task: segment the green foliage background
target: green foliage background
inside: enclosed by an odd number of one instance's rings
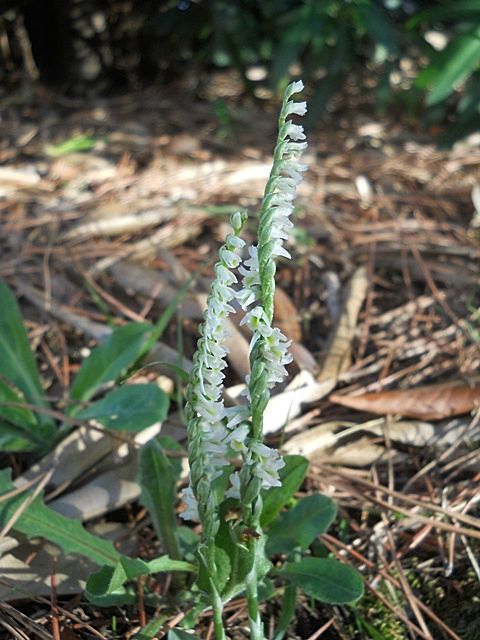
[[[245,90],[253,95],[257,83],[249,72],[253,66],[260,65],[267,72],[263,82],[276,91],[281,89],[295,64],[308,86],[314,88],[310,105],[311,121],[320,118],[333,94],[342,90],[347,76],[361,85],[367,75],[375,86],[376,104],[382,109],[399,106],[414,118],[424,117],[427,124],[439,123],[451,127],[447,137],[451,140],[477,128],[479,121],[480,75],[480,0],[466,0],[286,0],[54,0],[45,4],[32,0],[12,0],[4,2],[0,24],[4,45],[0,51],[3,83],[20,79],[28,66],[25,51],[25,38],[29,38],[32,55],[41,80],[71,94],[103,94],[127,89],[132,90],[159,80],[165,83],[192,73],[199,83],[215,68],[235,68],[243,79]]]

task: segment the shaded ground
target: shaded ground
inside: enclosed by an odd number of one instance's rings
[[[365,576],[368,594],[355,610],[299,603],[298,622],[290,638],[460,638],[467,640],[478,637],[479,598],[478,543],[480,537],[478,419],[479,313],[479,231],[471,224],[475,213],[471,192],[478,180],[480,148],[465,141],[449,151],[438,151],[423,133],[408,131],[400,124],[373,116],[367,98],[357,96],[331,110],[326,122],[309,135],[308,174],[300,190],[295,232],[289,247],[294,261],[279,265],[277,320],[295,344],[291,379],[300,387],[298,408],[287,394],[269,416],[268,430],[277,442],[280,428],[285,450],[305,454],[313,460],[305,491],[318,488],[336,499],[341,515],[336,531],[321,538],[330,552],[353,563]],[[85,352],[115,324],[144,319],[154,322],[190,273],[199,273],[194,290],[182,301],[177,324],[172,322],[153,360],[178,363],[178,346],[182,345],[185,369],[192,355],[201,308],[217,248],[226,231],[226,213],[244,207],[255,213],[269,171],[276,126],[276,104],[265,109],[243,102],[233,79],[223,75],[213,80],[203,101],[196,100],[182,87],[90,104],[67,102],[43,91],[4,99],[0,136],[0,275],[16,291],[50,396],[60,412],[67,387]],[[119,441],[111,440],[100,457],[68,469],[66,484],[51,481],[57,504],[99,527],[117,522],[121,537],[148,556],[156,549],[145,513],[135,505],[134,458],[115,452]],[[57,586],[65,637],[124,637],[111,630],[111,617],[84,605],[75,593],[84,575],[79,571],[75,584]],[[43,575],[32,591],[32,601],[2,610],[6,637],[13,637],[9,624],[33,638],[50,629],[50,587]],[[229,388],[243,381],[248,347],[240,332],[232,349]],[[119,633],[129,637],[144,616],[156,613],[141,607],[117,612]],[[340,396],[409,389],[406,396],[367,398],[362,406],[347,407]],[[239,600],[231,605],[231,637],[241,637],[246,606]],[[136,377],[157,378],[171,390],[171,370],[154,365]],[[18,475],[34,462],[25,454],[2,458]],[[174,413],[163,429],[181,441],[185,433]],[[94,481],[112,473],[105,503]],[[435,386],[423,393],[419,386],[457,383],[458,390]],[[267,628],[278,607],[273,603],[266,611]],[[25,552],[19,559],[28,565],[34,555]]]

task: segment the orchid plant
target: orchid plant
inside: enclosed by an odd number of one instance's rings
[[[200,615],[211,614],[217,640],[226,639],[223,608],[234,597],[246,598],[251,640],[265,640],[261,610],[263,600],[273,596],[283,600],[273,640],[282,640],[294,618],[299,588],[314,600],[335,604],[354,603],[363,592],[362,579],[353,568],[329,556],[319,539],[335,518],[336,507],[330,498],[315,493],[299,499],[293,494],[301,487],[309,462],[301,456],[283,456],[263,441],[264,413],[274,386],[283,380],[290,359],[288,339],[272,324],[276,259],[290,257],[284,246],[290,229],[296,189],[305,170],[298,158],[307,145],[303,128],[290,120],[305,115],[306,103],[291,100],[304,87],[300,81],[287,86],[279,120],[279,130],[272,168],[259,214],[257,243],[247,248],[241,235],[247,216],[236,212],[232,218],[232,230],[221,247],[188,387],[186,411],[190,470],[189,484],[183,495],[183,519],[201,523],[201,538],[191,527],[178,527],[176,486],[181,476],[181,445],[164,435],[147,441],[138,451],[138,480],[142,491],[140,500],[147,509],[165,555],[152,559],[133,558],[120,553],[111,543],[92,534],[75,521],[54,511],[28,488],[18,493],[7,469],[0,473],[0,527],[13,528],[28,536],[42,536],[63,548],[64,552],[84,555],[102,568],[88,578],[84,595],[97,606],[131,605],[137,600],[136,588],[141,577],[143,603],[154,608],[166,604],[155,587],[158,573],[177,572],[170,584],[186,612],[182,624],[185,630],[196,626]],[[119,385],[99,399],[93,398],[106,383],[122,382],[128,371],[146,355],[161,334],[187,287],[187,282],[156,325],[134,323],[120,327],[84,361],[72,386],[67,414],[81,420],[94,419],[110,430],[138,432],[168,415],[168,397],[154,384]],[[43,412],[42,385],[15,300],[7,286],[0,281],[0,296],[7,302],[0,326],[0,343],[5,345],[0,390],[3,445],[15,451],[42,445],[48,434],[56,432],[54,423]],[[239,305],[246,311],[242,321],[251,332],[250,372],[245,381],[244,404],[226,408],[222,391],[227,351],[224,344],[226,319]],[[163,614],[147,623],[136,638],[156,638],[166,620]],[[196,638],[182,629],[170,629],[167,640]],[[40,408],[38,416],[25,407],[15,408],[24,398]]]
[[[284,245],[292,225],[291,218],[297,188],[307,167],[299,159],[307,144],[303,127],[292,122],[290,116],[304,116],[307,109],[306,101],[296,102],[291,98],[304,88],[299,80],[287,86],[279,118],[279,129],[271,173],[266,186],[258,221],[258,243],[248,247],[248,258],[242,263],[241,256],[246,247],[241,235],[247,216],[237,211],[231,218],[232,231],[221,248],[202,326],[187,393],[188,454],[190,467],[189,485],[182,494],[185,507],[181,518],[201,522],[203,532],[198,551],[200,570],[198,584],[213,612],[216,640],[226,639],[222,614],[225,603],[239,592],[244,592],[247,599],[251,640],[264,640],[264,632],[259,607],[259,588],[271,567],[266,554],[267,537],[262,529],[265,498],[271,490],[282,486],[280,473],[286,464],[278,451],[263,442],[263,416],[273,387],[285,378],[287,364],[293,360],[288,350],[290,342],[273,324],[276,261],[278,257],[291,258]],[[226,317],[235,311],[236,300],[246,313],[242,321],[250,331],[250,372],[245,381],[246,402],[237,407],[225,407],[222,395],[227,350],[224,344]],[[232,471],[232,462],[240,460],[237,470]]]

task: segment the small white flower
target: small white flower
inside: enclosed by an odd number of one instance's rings
[[[191,511],[188,507],[192,504],[192,497],[200,485],[205,486],[205,482],[200,483],[200,478],[206,481],[207,486],[222,474],[223,467],[229,464],[228,459],[230,430],[227,426],[227,417],[223,401],[221,397],[226,363],[225,358],[228,352],[223,343],[227,333],[224,319],[234,310],[230,303],[236,294],[231,285],[237,282],[237,277],[229,270],[238,267],[240,259],[236,251],[244,246],[244,242],[235,235],[229,234],[219,253],[219,260],[215,266],[215,277],[209,296],[195,356],[187,409],[190,416],[189,429],[196,430],[188,438],[195,443],[195,453],[191,456],[192,488],[185,494],[187,503],[187,514]],[[239,233],[245,219],[239,214],[232,218],[234,232]]]
[[[226,493],[226,497],[229,498],[240,499],[240,490],[241,486],[239,472],[235,472],[230,475],[230,482],[231,486]]]
[[[288,100],[294,94],[303,91],[304,87],[303,81],[302,80],[298,80],[293,82],[288,85],[285,91],[285,99]]]
[[[248,424],[242,423],[233,430],[230,434],[228,439],[231,449],[239,453],[246,450],[246,440],[250,432],[250,428]]]
[[[255,453],[257,457],[257,461],[253,466],[253,474],[259,478],[262,482],[262,487],[266,489],[281,485],[278,473],[279,469],[285,466],[285,462],[277,451],[259,442],[254,442],[251,446],[251,451]]]
[[[180,513],[180,517],[185,520],[189,520],[199,522],[198,504],[191,487],[189,486],[184,489],[182,495],[182,500],[185,506],[184,511]]]
[[[241,405],[239,406],[227,407],[224,409],[227,420],[227,426],[229,430],[232,430],[241,423],[247,420],[249,416],[249,407],[246,405]]]
[[[285,138],[289,138],[293,141],[302,141],[306,140],[306,136],[304,132],[303,126],[294,124],[290,121],[287,121],[282,132],[282,133]]]
[[[289,101],[286,106],[286,116],[290,115],[294,115],[303,116],[307,113],[307,105],[306,101],[298,102]]]

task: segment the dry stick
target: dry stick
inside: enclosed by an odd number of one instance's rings
[[[349,480],[361,484],[374,491],[380,491],[412,505],[441,514],[471,526],[480,528],[480,519],[468,516],[433,504],[420,501],[388,488],[384,486],[380,486],[358,477],[338,470],[325,465],[318,465],[324,468],[326,473],[337,475],[346,480]],[[418,516],[395,506],[394,508],[405,515],[412,517],[417,517],[423,522],[427,524],[436,525],[448,531],[454,531],[478,538],[480,537],[480,531],[464,530],[463,531],[437,520],[432,520],[422,516]],[[371,500],[368,496],[361,496]],[[389,504],[389,511],[392,507]]]
[[[52,633],[55,640],[61,640],[59,621],[58,613],[57,596],[57,587],[56,564],[56,557],[54,557],[52,562],[51,583],[51,613]]]
[[[329,534],[321,534],[321,539],[338,558],[339,554],[336,546],[345,551],[357,560],[371,569],[375,569],[377,573],[393,585],[397,589],[402,589],[397,579],[392,576],[383,569],[378,569],[373,562],[357,551],[348,546]],[[463,640],[449,627],[426,605],[414,595],[412,596],[418,607],[440,628],[454,640]],[[381,601],[392,610],[396,609],[386,599]],[[373,592],[376,590],[368,583],[366,583],[367,588]],[[417,633],[420,632],[419,636],[424,637],[422,631],[418,629]],[[407,625],[413,624],[407,618]]]
[[[450,457],[457,448],[462,444],[463,440],[459,438],[446,449],[442,452],[438,458],[436,458],[426,465],[410,478],[405,484],[403,488],[403,493],[420,478],[437,465]],[[464,437],[477,426],[480,418],[480,410],[477,410],[473,419],[468,427],[467,427],[463,436]]]
[[[58,363],[55,358],[55,357],[46,342],[41,342],[41,348],[45,355],[48,361],[51,368],[55,374],[61,385],[62,383],[62,373]]]
[[[145,609],[144,594],[144,587],[143,576],[139,576],[137,579],[138,599],[139,625],[143,628],[147,623],[147,617]]]
[[[365,499],[378,505],[385,508],[390,511],[395,511],[412,519],[429,525],[435,528],[450,532],[454,532],[475,538],[480,540],[480,530],[478,531],[457,526],[424,516],[418,514],[414,514],[410,511],[397,505],[391,505],[387,502],[383,500],[365,495],[354,490],[350,490],[358,499]],[[455,518],[455,516],[450,517]]]
[[[402,566],[397,555],[395,544],[391,531],[387,527],[386,532],[392,551],[393,561],[398,573],[398,579],[402,590],[421,628],[428,639],[433,640],[429,630],[413,596],[413,594],[409,583],[404,574]],[[382,518],[387,526],[388,524],[388,520],[385,513],[382,513]]]
[[[435,283],[428,267],[424,261],[416,244],[413,240],[410,248],[411,248],[412,253],[417,261],[422,272],[425,278],[425,280],[437,302],[441,305],[445,312],[455,325],[461,328],[465,331],[462,327],[459,319],[447,303]]]
[[[19,630],[14,628],[14,627],[4,620],[0,620],[0,625],[1,625],[8,631],[12,634],[12,636],[18,640],[29,640],[28,636],[27,636],[23,633],[24,632]]]
[[[431,640],[419,627],[409,620],[405,613],[393,604],[367,581],[366,586],[373,595],[377,598],[400,620],[406,625],[409,631],[413,631],[424,640]],[[384,570],[380,570],[375,567],[374,563],[365,559],[360,553],[355,551],[347,546],[340,543],[332,536],[328,534],[323,534],[321,538],[327,548],[340,560],[340,555],[335,545],[339,543],[338,546],[344,549],[356,558],[368,566],[375,568],[378,573],[383,575]],[[386,573],[385,577],[392,583],[390,574]],[[401,588],[397,582],[394,586]],[[330,543],[330,539],[334,542]]]
[[[100,632],[88,623],[84,621],[76,615],[68,610],[58,605],[57,604],[58,611],[64,616],[74,622],[82,628],[89,632],[100,640],[107,640],[106,636],[105,636]],[[50,604],[46,598],[39,596],[41,597],[36,597],[38,601],[48,605]]]
[[[43,640],[52,640],[52,636],[40,626],[38,622],[34,622],[26,615],[18,610],[10,604],[5,602],[0,602],[0,610],[2,611],[12,619],[16,621],[17,625],[21,624],[30,631],[31,635],[37,636]]]
[[[457,534],[455,532],[451,534],[449,542],[449,558],[448,571],[451,573],[453,570],[453,562],[456,537]],[[467,554],[472,564],[472,566],[477,576],[480,580],[479,574],[477,570],[478,566],[475,559],[472,556],[471,550],[467,540],[466,541],[465,536],[460,536],[467,552]],[[469,499],[462,509],[462,515],[466,512],[477,502],[479,497],[478,494]]]
[[[443,467],[443,471],[446,472],[452,470],[450,474],[445,478],[445,484],[448,486],[455,477],[460,473],[465,470],[467,466],[473,464],[480,456],[480,449],[476,449],[455,459],[451,461]]]
[[[88,272],[82,271],[81,274],[88,284],[90,286],[94,289],[97,294],[113,308],[119,311],[125,317],[135,322],[144,322],[145,318],[130,309],[115,297],[98,284],[92,276]]]
[[[63,389],[63,400],[66,401],[68,396],[68,391],[70,387],[70,365],[69,356],[66,338],[64,333],[59,329],[57,333],[60,344],[62,356],[61,357],[61,367],[62,373],[61,382]]]

